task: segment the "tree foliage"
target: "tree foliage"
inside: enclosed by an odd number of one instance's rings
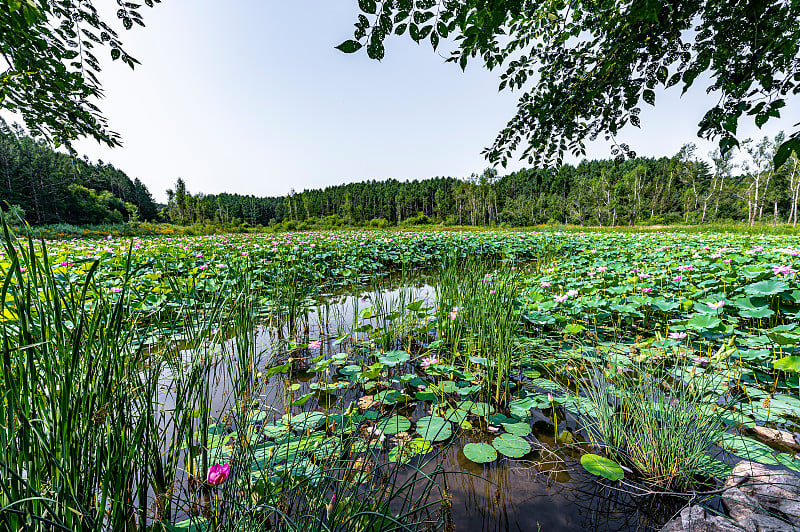
[[[14,211],[33,225],[62,223],[85,224],[116,223],[138,220],[153,220],[157,215],[157,207],[147,187],[138,179],[131,180],[125,173],[111,165],[100,161],[96,163],[55,151],[44,140],[31,138],[18,126],[9,127],[0,118],[0,204],[4,209],[10,206],[16,206]]]
[[[98,13],[93,0],[0,0],[0,53],[5,61],[5,66],[0,60],[0,107],[18,113],[32,133],[42,135],[59,144],[68,144],[80,137],[89,136],[110,146],[120,145],[119,136],[108,129],[108,125],[97,104],[103,93],[99,75],[101,69],[97,51],[107,50],[113,60],[119,60],[133,68],[138,61],[126,52],[116,30]],[[116,16],[126,30],[136,25],[144,26],[138,3],[116,0],[117,8]],[[151,7],[161,0],[144,0],[145,4]]]
[[[410,225],[435,222],[456,225],[495,225],[503,223],[520,226],[554,223],[607,226],[712,222],[795,223],[800,192],[800,167],[795,154],[777,171],[764,162],[772,159],[783,138],[779,134],[774,140],[766,137],[755,144],[748,139],[742,143],[746,148],[742,165],[735,165],[729,155],[712,154],[713,166],[699,158],[694,144],[686,144],[672,157],[648,158],[640,157],[622,160],[586,160],[577,165],[564,164],[557,168],[530,168],[500,176],[491,168],[465,179],[446,177],[407,181],[389,180],[360,182],[290,193],[282,197],[260,197],[232,194],[207,195],[190,193],[182,179],[168,192],[169,202],[164,215],[173,222],[182,224],[211,222],[224,224],[279,225],[283,229],[327,228],[348,225],[382,227],[389,224]]]
[[[796,0],[667,0],[359,0],[360,11],[353,38],[337,47],[348,54],[364,48],[371,59],[384,58],[384,42],[389,36],[407,34],[416,42],[428,41],[435,51],[446,38],[455,44],[447,59],[465,68],[471,59],[480,61],[489,69],[502,69],[499,87],[522,91],[515,114],[485,153],[489,161],[504,164],[517,151],[530,163],[559,164],[566,153],[585,155],[585,142],[603,135],[610,140],[626,125],[640,126],[641,104],[655,105],[656,88],[680,87],[683,93],[696,85],[717,96],[719,101],[699,119],[698,136],[718,140],[722,154],[739,145],[737,130],[742,119],[750,116],[758,127],[779,116],[788,98],[800,93],[800,3]],[[789,136],[775,154],[774,168],[781,167],[794,150],[800,152],[800,129]],[[615,144],[613,151],[619,156],[635,156],[629,146]]]

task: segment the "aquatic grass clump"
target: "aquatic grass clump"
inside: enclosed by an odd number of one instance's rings
[[[438,330],[450,363],[456,363],[464,367],[477,366],[485,374],[488,394],[497,405],[506,404],[509,398],[510,378],[517,361],[517,336],[521,326],[521,314],[518,301],[520,286],[516,268],[502,263],[492,265],[477,259],[450,256],[443,262],[436,294],[439,306],[438,321]]]
[[[573,374],[581,394],[576,403],[582,427],[594,447],[603,449],[613,459],[632,468],[648,481],[665,489],[688,489],[713,477],[714,460],[709,457],[709,453],[725,427],[721,417],[725,409],[718,404],[710,382],[700,375],[684,380],[675,376],[661,363],[618,365],[610,361],[605,365],[589,360],[584,374]]]

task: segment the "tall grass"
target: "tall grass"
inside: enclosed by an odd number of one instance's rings
[[[192,516],[199,530],[326,530],[410,530],[439,528],[442,493],[438,480],[445,474],[435,455],[427,459],[413,458],[409,465],[388,461],[385,451],[355,448],[360,439],[358,425],[345,430],[346,423],[333,423],[316,432],[295,429],[275,440],[261,432],[266,404],[265,352],[257,340],[259,300],[247,272],[237,272],[225,291],[202,298],[195,288],[173,286],[173,298],[167,314],[174,324],[165,335],[151,336],[152,330],[141,329],[124,282],[122,293],[109,292],[97,278],[98,261],[85,262],[83,273],[66,276],[52,269],[44,242],[18,241],[3,223],[5,258],[0,264],[4,278],[0,295],[0,324],[3,334],[0,396],[0,530],[161,530]],[[209,487],[204,480],[209,467],[228,460],[234,467],[231,477],[222,486]],[[266,448],[280,449],[287,454],[263,460]],[[287,287],[287,322],[291,324],[293,298]]]
[[[141,451],[154,427],[152,418],[141,415],[146,409],[146,398],[153,395],[158,381],[148,378],[146,352],[133,341],[137,333],[126,318],[124,293],[113,299],[93,282],[98,263],[93,260],[83,280],[67,284],[55,278],[44,247],[38,249],[32,238],[19,244],[3,221],[5,254],[3,287],[0,296],[3,338],[2,353],[2,400],[0,412],[0,508],[4,525],[10,530],[93,530],[109,526],[142,526],[147,502],[147,460]]]
[[[629,366],[620,366],[610,362],[606,364],[589,361],[584,368],[584,373],[572,375],[582,394],[577,404],[582,426],[594,447],[601,448],[612,458],[631,467],[649,481],[666,489],[687,489],[712,476],[708,454],[724,426],[721,418],[724,408],[716,403],[716,396],[711,393],[711,383],[700,375],[688,382],[671,374],[663,363],[633,364]]]
[[[485,370],[489,397],[497,404],[505,404],[509,397],[510,377],[518,359],[516,355],[517,335],[521,322],[521,316],[517,300],[520,288],[517,276],[512,267],[498,263],[495,268],[487,267],[486,263],[474,258],[460,259],[453,256],[443,261],[439,283],[437,287],[437,298],[439,306],[438,329],[451,361],[467,367],[477,364]]]

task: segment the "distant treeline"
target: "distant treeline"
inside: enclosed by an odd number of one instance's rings
[[[47,143],[30,138],[17,125],[9,126],[0,119],[0,203],[11,205],[33,225],[65,223],[78,225],[129,222],[142,220],[168,222],[181,225],[268,226],[287,230],[348,225],[380,227],[399,224],[507,225],[524,226],[552,223],[607,226],[711,222],[796,223],[800,188],[800,161],[794,153],[782,168],[775,170],[771,160],[783,136],[745,142],[735,165],[732,152],[722,156],[717,152],[710,154],[711,163],[698,158],[694,144],[688,144],[672,157],[586,161],[553,169],[525,169],[500,177],[493,168],[465,179],[445,177],[408,181],[389,180],[358,182],[298,192],[279,197],[258,197],[250,195],[190,193],[183,179],[178,179],[174,188],[167,191],[168,205],[159,208],[144,184],[101,160],[95,163],[52,150]]]
[[[694,144],[687,144],[674,157],[584,161],[576,166],[564,165],[557,169],[526,169],[500,177],[493,168],[464,180],[446,177],[402,182],[394,179],[353,183],[289,194],[282,197],[260,197],[231,194],[207,195],[189,193],[183,180],[178,180],[174,189],[168,191],[168,205],[162,214],[171,221],[180,224],[232,223],[245,222],[250,225],[281,225],[287,229],[344,225],[383,226],[393,224],[443,223],[465,225],[493,225],[502,223],[523,226],[551,223],[610,226],[645,224],[740,222],[796,223],[800,170],[800,162],[795,154],[776,172],[772,166],[772,156],[781,139],[780,134],[775,140],[765,138],[757,143],[749,141],[742,146],[746,161],[734,164],[732,151],[722,157],[718,152],[710,154],[711,163],[698,159]]]
[[[155,220],[158,216],[158,208],[146,186],[137,179],[132,180],[122,171],[100,161],[95,163],[53,150],[49,143],[31,138],[17,125],[10,126],[0,118],[0,206],[6,208],[9,204],[32,225],[69,223],[77,225],[119,223],[140,220]]]

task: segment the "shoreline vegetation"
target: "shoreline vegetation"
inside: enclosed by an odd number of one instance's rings
[[[462,232],[497,231],[522,232],[561,231],[599,233],[651,233],[664,231],[690,233],[723,233],[761,235],[800,235],[800,228],[787,224],[757,224],[751,227],[745,223],[711,223],[691,225],[680,224],[668,225],[598,226],[585,226],[561,224],[526,226],[519,227],[502,224],[495,226],[477,226],[430,224],[392,226],[388,224],[364,225],[332,225],[312,223],[287,226],[281,223],[273,227],[225,224],[199,224],[184,226],[165,223],[128,223],[118,224],[82,225],[61,224],[30,227],[31,235],[49,240],[78,238],[140,237],[199,236],[231,234],[271,234],[313,232],[338,230],[345,231],[365,231],[376,230],[390,232],[429,231]],[[18,224],[15,229],[22,229]]]

